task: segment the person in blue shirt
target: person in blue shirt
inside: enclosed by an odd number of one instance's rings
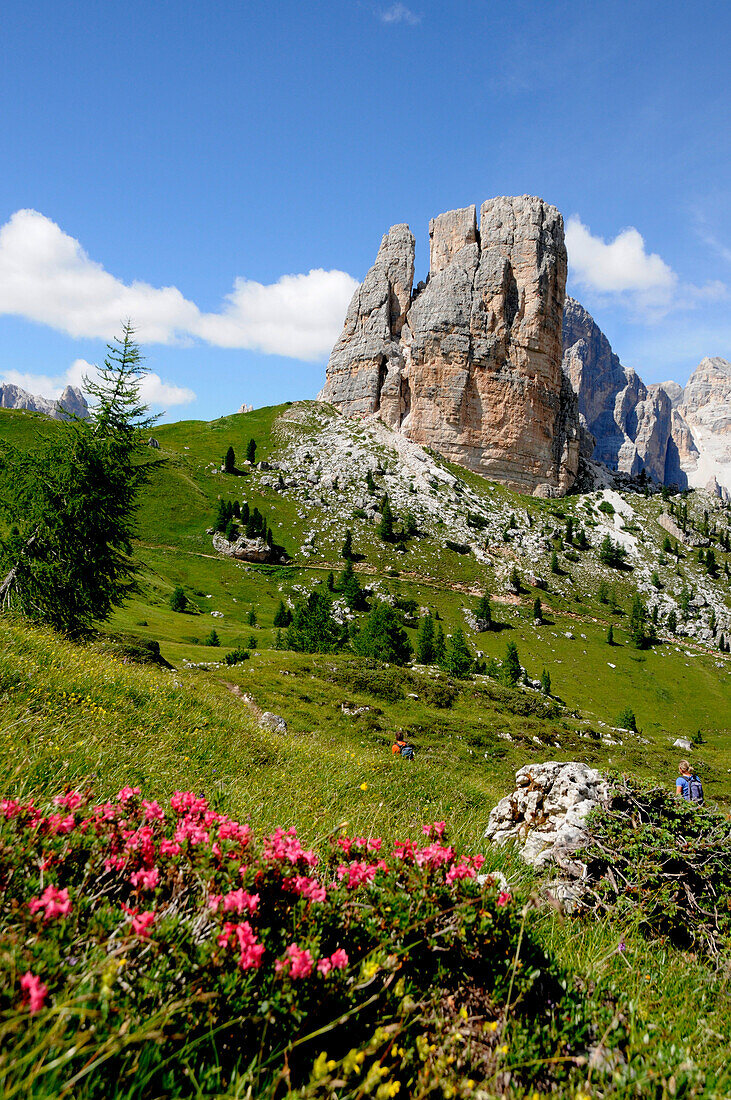
[[[702,783],[690,766],[688,760],[683,760],[678,765],[679,774],[676,780],[676,796],[685,800],[697,802],[704,802]]]

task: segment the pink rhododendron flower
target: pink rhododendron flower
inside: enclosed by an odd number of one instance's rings
[[[220,899],[221,905],[224,912],[234,912],[241,914],[247,912],[252,914],[256,911],[260,899],[258,894],[251,894],[242,889],[231,891]]]
[[[264,837],[264,854],[266,859],[272,862],[281,860],[296,864],[301,860],[309,866],[315,866],[318,858],[314,850],[305,851],[296,836],[296,831],[293,827],[286,831],[278,827],[273,834]]]
[[[286,950],[284,959],[275,962],[275,973],[288,973],[292,979],[305,978],[312,973],[314,966],[314,961],[309,949],[301,949],[293,942]]]
[[[457,880],[464,879],[473,879],[476,874],[475,869],[464,862],[452,866],[447,872],[446,877],[446,881],[450,884]]]
[[[422,849],[416,849],[414,853],[414,860],[418,867],[427,866],[434,868],[438,867],[443,864],[451,861],[454,856],[454,850],[450,847],[446,847],[437,843],[433,843]]]
[[[59,890],[50,884],[39,898],[33,898],[29,903],[29,908],[32,915],[44,909],[44,919],[49,920],[61,916],[67,916],[71,909],[71,902],[67,888]]]
[[[12,799],[4,799],[0,801],[0,811],[7,820],[15,817],[19,815],[23,806],[19,801]]]
[[[134,787],[125,786],[118,792],[117,797],[118,801],[125,803],[135,796],[140,794],[140,787]]]
[[[260,966],[265,947],[257,942],[255,934],[248,921],[241,923],[226,922],[221,933],[217,939],[219,946],[224,947],[228,946],[231,936],[234,935],[240,949],[239,965],[241,969],[254,969]]]
[[[163,809],[156,800],[147,800],[143,799],[142,804],[144,815],[146,821],[164,820],[165,814]]]
[[[160,842],[159,848],[162,855],[171,856],[179,855],[182,849],[179,843],[164,838]]]
[[[144,825],[135,830],[123,830],[123,835],[125,835],[125,850],[129,852],[139,852],[144,860],[148,865],[153,863],[155,856],[154,833],[152,827],[148,825]]]
[[[53,800],[55,805],[65,807],[73,811],[83,803],[83,797],[77,792],[72,791],[64,795],[58,796]]]
[[[132,874],[130,879],[131,883],[134,887],[140,887],[146,890],[154,890],[159,881],[159,871],[155,868],[147,870],[140,870]]]
[[[51,814],[46,819],[46,824],[51,834],[66,834],[73,831],[75,823],[73,814],[65,816],[61,814]]]
[[[367,864],[361,861],[357,861],[350,864],[341,864],[337,870],[337,877],[341,881],[347,876],[348,879],[347,884],[351,888],[370,883],[374,880],[378,870],[387,869],[387,866],[383,860],[376,864]]]
[[[209,842],[210,838],[208,831],[204,828],[191,817],[186,815],[181,821],[177,827],[174,836],[175,841],[182,844],[189,840],[192,845],[204,844]]]
[[[326,976],[333,970],[341,970],[347,967],[349,959],[345,949],[339,948],[330,956],[321,958],[317,965],[317,971]]]
[[[134,933],[142,938],[148,938],[150,934],[150,928],[155,919],[155,911],[146,911],[138,915],[132,917],[131,922],[132,929]]]
[[[225,820],[220,824],[218,832],[219,839],[224,840],[228,839],[237,841],[243,845],[247,844],[251,835],[251,827],[245,824],[241,825],[235,821]]]
[[[20,984],[23,995],[23,999],[24,1003],[28,1003],[31,1014],[35,1014],[43,1007],[44,1001],[48,993],[48,987],[42,982],[40,978],[28,971],[20,978]]]
[[[412,839],[407,839],[405,842],[397,841],[394,846],[394,856],[399,859],[406,861],[413,860],[417,847]]]
[[[316,880],[303,875],[297,875],[287,881],[287,885],[298,894],[306,899],[318,902],[323,902],[326,898],[326,888]]]
[[[371,852],[380,852],[383,842],[381,838],[373,838],[368,841],[367,846],[367,850]]]
[[[125,867],[127,862],[126,857],[119,855],[107,857],[104,862],[105,871],[108,872],[113,870],[120,871]]]
[[[206,799],[195,795],[193,792],[183,792],[177,791],[172,795],[170,800],[171,808],[177,813],[182,814],[186,812],[193,812],[200,815],[209,807]]]
[[[501,891],[498,896],[496,903],[499,907],[503,907],[509,903],[511,899],[511,895],[509,891]]]

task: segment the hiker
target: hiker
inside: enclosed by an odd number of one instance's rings
[[[414,747],[407,742],[398,734],[392,748],[392,755],[399,755],[407,759],[412,760],[414,759]]]
[[[703,803],[704,799],[703,789],[701,781],[691,768],[688,760],[683,760],[678,765],[679,774],[676,780],[676,796],[680,798],[698,803]]]

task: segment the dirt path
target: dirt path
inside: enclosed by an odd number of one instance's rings
[[[257,706],[252,697],[244,692],[241,687],[225,680],[220,681],[227,690],[242,701],[256,719],[259,720],[264,712]]]

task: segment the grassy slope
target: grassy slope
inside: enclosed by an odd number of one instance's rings
[[[608,571],[620,613],[598,601],[596,561],[586,554],[576,563],[561,558],[564,576],[549,576],[549,592],[527,589],[518,603],[494,603],[501,631],[467,637],[474,650],[500,658],[509,639],[515,641],[529,674],[537,678],[544,666],[550,671],[553,691],[567,706],[554,724],[509,714],[503,703],[484,704],[485,685],[466,686],[453,707],[444,711],[407,696],[420,693],[418,681],[403,688],[401,701],[390,701],[334,683],[329,669],[343,659],[304,658],[274,650],[273,616],[280,598],[294,597],[343,565],[338,555],[343,522],[320,515],[306,500],[260,487],[256,476],[230,477],[219,470],[226,447],[233,445],[240,465],[249,437],[257,439],[257,459],[276,460],[282,444],[276,418],[286,409],[280,405],[207,423],[192,421],[160,426],[155,433],[167,463],[156,475],[139,511],[139,555],[144,565],[140,595],[115,615],[110,627],[159,640],[165,657],[178,668],[183,658],[199,662],[220,658],[227,648],[255,641],[258,651],[251,661],[233,670],[199,674],[199,679],[239,681],[262,708],[284,714],[293,731],[313,737],[313,729],[345,747],[350,736],[382,755],[394,729],[404,729],[440,768],[468,764],[484,806],[504,792],[515,769],[530,759],[580,758],[595,764],[617,766],[672,783],[676,765],[675,736],[704,732],[697,759],[712,797],[731,802],[731,695],[728,678],[731,661],[710,649],[680,640],[640,653],[628,645],[624,624],[634,585],[631,572]],[[510,543],[496,549],[488,565],[449,550],[432,537],[413,541],[405,555],[382,543],[364,520],[352,518],[355,546],[365,559],[356,567],[379,585],[439,611],[447,633],[465,622],[462,610],[475,605],[469,589],[500,591],[500,576],[514,556]],[[288,567],[255,567],[219,558],[206,534],[220,496],[247,500],[265,514],[294,560]],[[514,513],[521,525],[529,513],[534,524],[561,525],[561,512],[592,520],[590,498],[543,501],[521,497],[453,466],[468,485]],[[56,424],[39,415],[1,410],[0,431],[20,446],[32,446],[38,432],[55,431]],[[632,498],[646,539],[658,538],[659,499]],[[320,556],[304,561],[297,552],[314,521],[330,529],[330,550],[324,533]],[[625,704],[636,712],[643,739],[610,733]],[[193,612],[173,614],[168,603],[174,585],[184,584]],[[339,709],[345,700],[380,711],[349,719]],[[536,626],[531,615],[534,595],[540,594],[548,622]],[[222,642],[221,651],[201,644],[214,626]],[[612,621],[618,646],[609,647],[604,639]],[[590,735],[601,734],[624,743],[611,745]],[[664,583],[670,583],[671,562],[662,572]],[[258,619],[253,629],[247,621],[252,608]],[[497,738],[500,731],[512,734],[513,742]],[[680,567],[688,572],[693,562],[685,559]]]

